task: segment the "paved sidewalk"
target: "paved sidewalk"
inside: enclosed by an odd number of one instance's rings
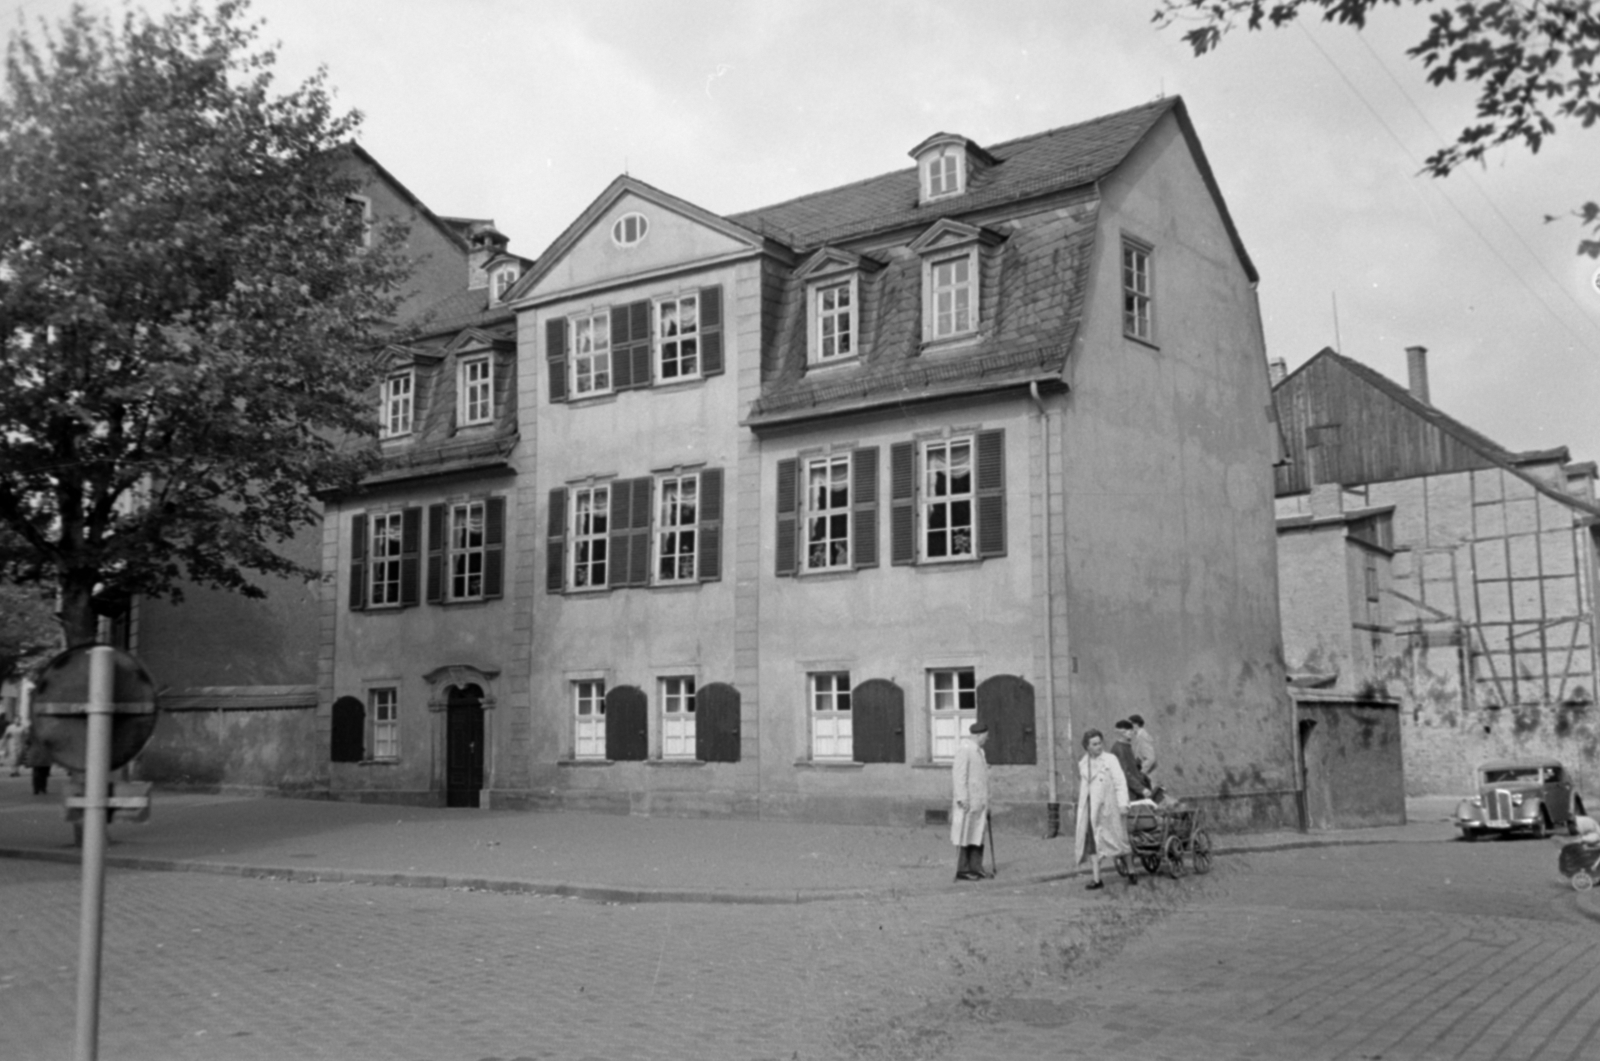
[[[952,882],[954,858],[946,826],[906,828],[787,823],[738,819],[647,818],[576,812],[488,811],[156,792],[148,823],[111,823],[107,862],[112,867],[426,887],[462,887],[630,902],[649,901],[783,903],[983,887]],[[63,779],[54,778],[49,797],[32,797],[25,778],[0,777],[0,856],[76,863],[79,859],[62,807]],[[1413,800],[1409,825],[1312,834],[1266,833],[1212,836],[1219,854],[1313,845],[1451,840],[1455,834],[1444,822],[1453,800]],[[994,834],[1001,882],[1040,882],[1074,875],[1071,838],[1009,832],[1001,822]]]

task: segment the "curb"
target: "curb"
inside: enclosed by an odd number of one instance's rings
[[[442,874],[230,863],[107,854],[106,867],[151,872],[178,872],[309,883],[344,883],[374,886],[473,890],[512,895],[538,895],[616,904],[685,903],[752,905],[791,905],[816,902],[904,898],[912,895],[973,890],[952,882],[909,887],[750,891],[681,888],[654,888]],[[1406,842],[1392,839],[1358,840],[1327,839],[1214,849],[1213,856],[1236,855],[1316,847],[1377,845]],[[78,849],[0,847],[0,858],[80,865],[82,860]],[[1085,876],[1088,870],[1074,868],[1062,871],[1042,871],[1004,878],[1004,885],[1034,885]],[[1599,906],[1591,916],[1600,921]]]

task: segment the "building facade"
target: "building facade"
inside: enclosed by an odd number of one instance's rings
[[[1275,385],[1274,398],[1288,457],[1277,473],[1286,650],[1290,672],[1305,682],[1367,693],[1399,703],[1407,791],[1413,794],[1465,792],[1477,764],[1488,759],[1554,756],[1569,765],[1583,786],[1598,781],[1594,710],[1597,642],[1594,611],[1597,544],[1593,464],[1571,462],[1566,448],[1514,453],[1434,408],[1428,398],[1426,350],[1410,348],[1410,383],[1405,388],[1351,359],[1326,349]],[[1350,535],[1362,570],[1307,562],[1297,543],[1311,524],[1326,525],[1330,513],[1361,532]],[[1349,586],[1348,596],[1320,592],[1334,580]]]
[[[1168,100],[987,149],[945,133],[913,148],[914,168],[744,214],[720,216],[627,176],[612,183],[506,295],[517,317],[516,438],[505,495],[505,601],[496,606],[526,669],[507,663],[484,727],[488,758],[480,804],[919,823],[946,810],[953,741],[977,717],[990,722],[996,798],[1007,815],[1043,820],[1074,797],[1081,734],[1141,711],[1164,746],[1162,780],[1235,824],[1289,821],[1295,812],[1294,738],[1281,661],[1273,553],[1267,375],[1250,265],[1180,100]],[[454,634],[437,628],[391,650],[401,761],[412,729],[446,762],[456,755],[448,727],[440,747],[441,683],[473,674],[428,678],[467,650],[424,651]],[[337,574],[334,629],[382,618],[354,605],[359,580],[373,586],[371,523],[330,521],[325,566]],[[326,697],[360,702],[368,679],[345,667],[341,632]],[[405,514],[436,503],[410,494],[399,502],[400,553],[425,566],[430,532],[405,549]],[[441,770],[403,761],[384,773],[396,794]],[[422,604],[394,610],[397,622],[431,623]],[[335,789],[373,793],[340,773]]]

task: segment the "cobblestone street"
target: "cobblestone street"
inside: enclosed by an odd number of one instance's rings
[[[778,905],[673,904],[616,905],[540,896],[120,871],[109,874],[101,1056],[110,1059],[425,1059],[604,1058],[821,1059],[1022,1058],[1574,1058],[1593,1056],[1600,1018],[1591,1001],[1600,984],[1593,926],[1552,871],[1554,846],[1537,843],[1472,845],[1445,842],[1306,849],[1223,858],[1210,878],[1113,883],[1097,897],[1072,881],[881,899]],[[0,863],[0,1050],[8,1061],[70,1058],[75,982],[78,877],[73,867],[6,859]]]

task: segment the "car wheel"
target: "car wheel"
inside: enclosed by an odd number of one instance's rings
[[[1583,870],[1578,870],[1571,878],[1571,884],[1574,890],[1582,892],[1588,890],[1594,886],[1594,878],[1587,872]]]
[[[1482,834],[1476,829],[1463,827],[1461,830],[1461,840],[1468,842],[1474,842],[1478,840]]]

